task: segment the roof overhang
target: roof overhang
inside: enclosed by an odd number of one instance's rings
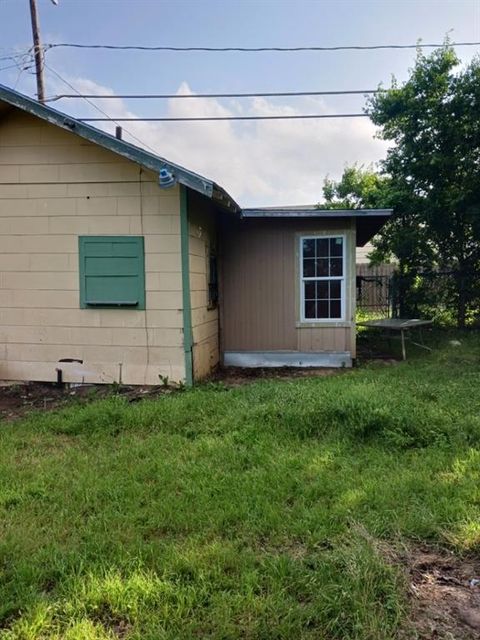
[[[378,231],[392,213],[392,209],[337,209],[329,210],[319,209],[314,206],[306,207],[252,208],[242,209],[228,193],[218,184],[202,176],[164,158],[116,137],[9,88],[0,84],[0,118],[12,108],[17,108],[85,139],[155,172],[159,173],[162,168],[173,174],[175,181],[209,198],[219,207],[235,214],[241,218],[272,218],[276,219],[285,218],[357,218],[357,245],[362,246]]]
[[[0,114],[5,111],[4,104],[10,105],[70,132],[145,167],[155,172],[165,168],[174,175],[177,182],[214,200],[217,205],[239,215],[241,210],[238,204],[216,183],[196,173],[153,153],[147,151],[74,118],[51,107],[42,104],[31,98],[0,84]]]
[[[356,228],[357,246],[363,246],[374,236],[393,213],[393,209],[322,209],[310,206],[303,208],[295,207],[273,208],[251,208],[242,210],[242,218],[249,219],[297,219],[301,218],[306,219],[332,219],[347,218],[356,220]]]

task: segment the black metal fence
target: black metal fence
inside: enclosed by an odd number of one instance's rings
[[[394,269],[393,265],[382,265],[375,267],[370,267],[367,265],[357,265],[356,287],[357,293],[357,309],[366,313],[382,317],[391,317],[392,311],[392,299],[391,286]]]
[[[390,284],[390,290],[392,313],[394,317],[430,317],[442,324],[460,327],[478,325],[480,318],[480,278],[478,272],[462,272],[451,270],[449,271],[425,271],[414,274],[402,275],[394,272]]]
[[[420,272],[401,276],[392,265],[381,265],[377,267],[368,267],[368,265],[357,265],[357,309],[361,312],[382,317],[407,317],[434,318],[438,323],[453,326],[462,324],[462,317],[466,326],[478,325],[480,321],[480,278],[478,273],[460,273],[456,271],[440,271]]]

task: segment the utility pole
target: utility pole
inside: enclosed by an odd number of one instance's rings
[[[34,49],[34,55],[36,72],[37,90],[37,95],[39,102],[44,103],[45,99],[45,95],[43,73],[43,51],[40,40],[39,24],[36,0],[30,0],[30,6],[32,29]]]

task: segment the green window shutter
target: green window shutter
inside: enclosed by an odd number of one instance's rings
[[[145,278],[144,255],[144,239],[140,236],[79,236],[80,308],[110,307],[121,307],[137,309],[145,309]]]

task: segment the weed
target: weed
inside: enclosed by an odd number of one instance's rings
[[[159,374],[159,379],[162,385],[162,386],[167,387],[169,386],[169,377],[166,375]]]

